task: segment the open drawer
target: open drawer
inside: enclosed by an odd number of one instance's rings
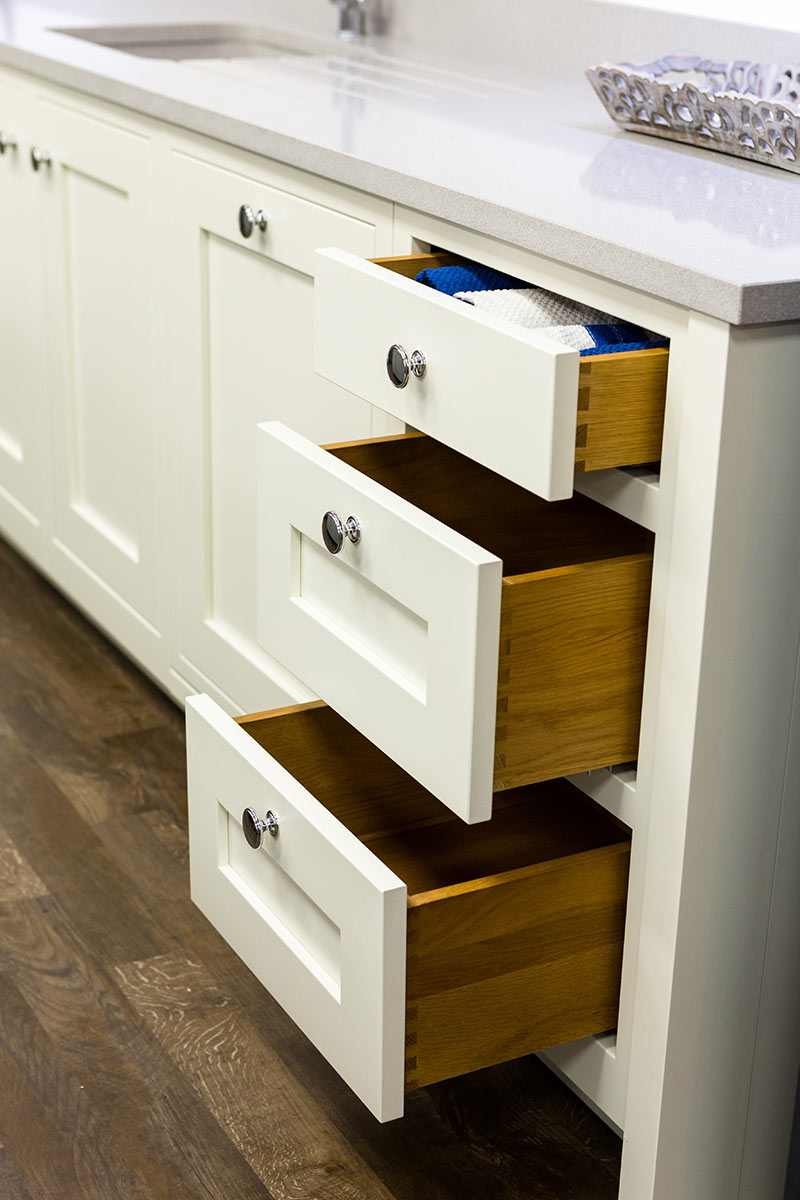
[[[669,349],[658,348],[583,357],[539,330],[526,330],[414,281],[420,270],[459,262],[454,256],[432,254],[367,261],[337,249],[317,251],[314,297],[314,368],[320,374],[550,501],[572,496],[574,473],[660,460]],[[394,344],[424,354],[426,370],[422,379],[410,374],[407,387],[394,386],[387,370],[387,353]]]
[[[629,856],[629,832],[565,780],[509,792],[491,824],[473,829],[452,817],[422,788],[326,706],[316,703],[233,720],[204,695],[187,700],[191,896],[232,947],[380,1121],[402,1116],[405,1091],[612,1027],[616,1024]]]
[[[433,440],[416,434],[320,448],[278,423],[259,426],[258,635],[261,643],[314,691],[463,819],[472,823],[491,817],[493,792],[636,758],[654,537],[649,532],[583,496],[551,504]],[[331,553],[322,530],[333,514],[358,520],[359,541],[342,540],[340,553]]]

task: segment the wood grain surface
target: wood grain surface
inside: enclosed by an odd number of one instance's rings
[[[4,1200],[259,1200],[288,1196],[300,1200],[610,1200],[617,1195],[620,1146],[618,1139],[533,1057],[413,1092],[404,1120],[379,1126],[189,901],[183,715],[11,550],[0,542],[0,1197]]]
[[[494,791],[636,759],[638,750],[653,555],[650,551],[502,580]]]
[[[438,253],[434,252],[374,259],[370,260],[380,266],[408,278],[413,279],[422,271],[463,263],[464,258],[447,253]]]
[[[477,880],[474,887],[410,898],[408,918],[407,1025],[406,1087],[413,1088],[615,1027],[617,1017],[628,870],[628,839],[617,833],[617,842],[570,856],[566,838],[563,857],[488,880]]]
[[[465,877],[458,872],[493,874],[540,860],[548,831],[556,837],[554,820],[540,825],[530,811],[559,810],[566,799],[579,794],[563,779],[498,794],[492,821],[475,826],[467,825],[332,709],[319,701],[237,718],[237,723],[360,840],[370,845],[413,892],[425,891]],[[604,833],[596,828],[597,822],[587,819],[581,827],[587,844]]]
[[[575,466],[577,472],[658,461],[661,457],[669,352],[666,347],[583,357],[580,361]]]

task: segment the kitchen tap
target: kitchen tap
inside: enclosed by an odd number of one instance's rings
[[[337,37],[346,40],[352,40],[364,35],[365,29],[364,17],[366,0],[332,0],[338,7],[338,18]]]

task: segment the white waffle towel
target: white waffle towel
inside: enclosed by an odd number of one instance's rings
[[[611,315],[570,300],[541,288],[507,289],[455,293],[456,298],[527,329],[535,328],[613,324],[616,319]],[[575,348],[588,348],[595,345],[591,338],[586,344]]]
[[[583,325],[564,325],[562,326],[547,326],[541,327],[541,331],[551,338],[579,351],[595,348],[596,344],[595,340]]]

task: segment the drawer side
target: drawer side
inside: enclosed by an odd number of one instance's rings
[[[575,462],[575,471],[582,472],[660,460],[663,431],[669,352],[665,347],[584,358],[580,362]]]
[[[494,791],[626,761],[637,757],[652,564],[652,554],[645,553],[504,579],[502,588]]]
[[[475,887],[459,894],[433,894],[433,898],[416,897],[409,903],[406,1032],[406,1091],[615,1027],[617,1017],[629,858],[628,840],[491,880],[476,881]]]

